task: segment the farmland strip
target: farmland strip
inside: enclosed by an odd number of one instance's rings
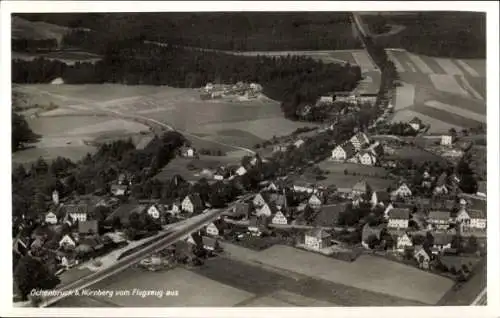
[[[432,74],[433,72],[431,68],[420,58],[421,57],[412,53],[407,53],[408,56],[411,61],[419,68],[422,73],[428,74]]]
[[[436,101],[429,101],[425,103],[425,105],[431,107],[441,110],[464,117],[464,118],[468,118],[479,122],[486,123],[486,116],[484,115],[479,114],[451,105],[446,104]]]
[[[449,59],[439,58],[435,58],[435,60],[443,70],[445,70],[446,73],[450,75],[459,75],[464,76],[463,72],[461,71],[459,67],[452,62],[453,61]]]
[[[461,66],[464,70],[472,76],[475,77],[480,77],[480,76],[472,67],[462,60],[455,60],[457,64]]]
[[[484,99],[471,85],[466,78],[467,77],[457,76],[457,78],[460,84],[475,98],[480,100],[484,100]]]
[[[464,96],[470,96],[460,85],[457,81],[455,77],[447,75],[435,74],[430,74],[429,76],[432,83],[437,90],[454,94],[458,94]]]
[[[362,71],[372,71],[376,69],[375,65],[372,62],[368,56],[366,52],[362,51],[363,52],[354,52],[352,53],[353,57],[355,60],[357,65],[361,66]]]

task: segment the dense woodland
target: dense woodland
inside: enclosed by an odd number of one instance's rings
[[[325,64],[307,57],[294,56],[278,57],[269,57],[263,56],[251,57],[175,47],[162,47],[152,44],[145,44],[139,40],[113,42],[109,45],[103,59],[96,63],[77,63],[71,66],[58,61],[50,61],[42,58],[31,61],[13,60],[12,74],[14,83],[46,83],[60,76],[68,84],[99,83],[107,82],[134,85],[144,84],[194,88],[203,86],[209,82],[215,82],[231,84],[239,81],[260,83],[263,87],[264,94],[272,99],[282,101],[292,94],[299,93],[303,101],[314,102],[320,95],[335,91],[351,91],[361,78],[361,72],[358,66],[331,64]]]
[[[13,112],[11,120],[11,126],[12,130],[11,133],[12,149],[12,153],[22,148],[26,145],[37,141],[40,136],[34,133],[30,128],[28,124],[23,116]]]

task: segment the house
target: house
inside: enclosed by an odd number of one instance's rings
[[[396,250],[400,252],[403,252],[406,248],[414,246],[413,245],[412,240],[410,236],[405,232],[404,234],[400,235],[397,237],[396,246]]]
[[[296,140],[298,141],[295,141],[293,145],[297,148],[299,148],[305,143],[304,140],[300,139]]]
[[[414,254],[413,255],[418,264],[419,268],[424,269],[429,269],[430,259],[430,253],[425,249],[421,246],[416,246],[414,250]]]
[[[363,165],[365,165],[372,166],[376,164],[377,160],[376,156],[374,155],[369,151],[362,151],[362,152],[358,154],[358,162]]]
[[[283,194],[275,193],[271,193],[268,198],[269,201],[268,202],[273,205],[277,208],[280,209],[284,209],[287,207],[287,203],[286,196]]]
[[[68,256],[61,256],[60,258],[60,262],[61,266],[65,267],[67,269],[71,268],[75,266],[79,263],[78,260],[75,259]]]
[[[321,199],[316,194],[312,194],[308,200],[308,205],[315,209],[321,207],[322,203],[323,203]]]
[[[80,204],[72,204],[64,205],[62,208],[64,212],[68,215],[74,220],[76,220],[80,222],[84,222],[87,221],[89,214],[88,207],[89,207],[87,203],[82,203]]]
[[[412,192],[411,190],[406,183],[401,183],[398,188],[391,193],[392,196],[405,198],[406,197],[410,197],[412,196]]]
[[[135,204],[131,203],[126,203],[128,204],[122,204],[105,219],[106,224],[107,223],[111,223],[115,221],[115,220],[119,220],[120,224],[123,226],[127,226],[129,223],[129,218],[131,214],[136,213],[141,214],[145,212],[147,207],[146,205]]]
[[[99,231],[98,225],[98,221],[96,220],[90,220],[92,221],[88,221],[80,222],[78,224],[78,233],[81,234],[86,235],[93,234],[97,234]]]
[[[318,103],[321,104],[329,104],[333,103],[334,99],[334,97],[332,96],[320,96],[319,100],[318,98]]]
[[[388,226],[390,228],[405,229],[408,227],[410,212],[410,210],[405,208],[394,208],[388,212],[388,221],[389,219]]]
[[[261,227],[258,221],[257,217],[251,217],[249,221],[248,230],[251,234],[253,236],[261,236],[262,234]]]
[[[433,254],[438,254],[438,253],[443,251],[443,250],[451,248],[451,244],[453,239],[453,236],[447,233],[434,233],[432,234],[433,238]]]
[[[241,176],[245,175],[247,172],[246,168],[244,166],[240,166],[236,171],[236,173],[235,171],[236,175]]]
[[[361,150],[364,146],[369,145],[370,141],[366,135],[366,134],[360,132],[351,137],[350,141],[353,145],[356,150],[357,151]]]
[[[390,203],[391,200],[390,197],[389,193],[385,191],[373,191],[370,201],[370,202],[372,205],[374,207],[378,205],[380,206],[384,206]]]
[[[436,183],[436,185],[433,191],[434,194],[437,195],[441,195],[446,194],[449,192],[447,186],[447,177],[446,173],[442,173],[438,179]]]
[[[384,212],[384,218],[387,219],[389,218],[389,213],[394,207],[392,203],[389,203],[385,209]]]
[[[185,147],[185,148],[181,150],[181,155],[184,157],[190,158],[194,157],[196,153],[194,148],[190,147]]]
[[[471,210],[467,211],[465,208],[461,208],[458,212],[456,218],[456,222],[459,226],[459,227],[462,232],[466,232],[474,229],[485,230],[486,226],[487,219],[483,210]]]
[[[203,209],[203,203],[198,193],[194,193],[186,196],[183,200],[181,204],[181,210],[192,214],[201,212]]]
[[[338,145],[333,151],[332,149],[332,154],[331,159],[334,161],[344,161],[351,158],[356,154],[356,150],[354,146],[351,142],[347,142],[342,145]]]
[[[164,213],[165,215],[165,210],[162,205],[156,204],[154,204],[150,206],[149,207],[147,210],[147,214],[152,218],[156,220],[160,219],[160,218]]]
[[[371,226],[367,223],[368,224],[365,224],[362,230],[362,243],[363,247],[368,248],[369,248],[368,243],[367,245],[368,240],[371,236],[375,236],[379,241],[381,239],[383,228],[382,226]]]
[[[280,190],[280,188],[276,184],[275,182],[271,182],[263,189],[266,191],[272,192],[276,192]]]
[[[315,193],[317,190],[315,185],[310,183],[298,181],[295,181],[292,188],[294,192],[296,192]]]
[[[286,152],[288,150],[288,146],[283,144],[278,144],[273,146],[273,152]]]
[[[409,124],[413,130],[418,131],[422,128],[423,124],[423,123],[419,118],[415,117],[409,122]]]
[[[208,251],[213,252],[214,252],[220,249],[219,241],[218,240],[211,237],[203,236],[202,239],[203,248]]]
[[[208,225],[205,228],[207,235],[215,237],[222,236],[224,233],[225,228],[224,224],[221,220],[217,220],[213,222],[212,222]]]
[[[233,207],[232,212],[230,215],[231,218],[240,219],[246,219],[250,217],[251,213],[251,207],[249,203],[241,202],[239,202]]]
[[[65,234],[59,241],[59,246],[64,249],[71,249],[75,248],[78,242],[78,240],[76,237],[76,236],[69,234]]]
[[[367,148],[367,152],[368,151],[377,158],[381,157],[384,153],[384,149],[383,145],[376,141]]]
[[[353,196],[356,196],[365,194],[371,191],[371,186],[366,182],[367,181],[363,179],[359,181],[353,186],[353,187],[351,192]]]
[[[259,206],[261,207],[256,207],[256,216],[259,217],[263,216],[268,217],[272,217],[270,216],[277,212],[278,209],[277,208],[274,204],[267,204],[266,202],[266,204]]]
[[[54,225],[58,223],[58,219],[55,213],[51,211],[45,215],[45,222],[48,224]]]
[[[305,233],[305,239],[304,243],[306,248],[309,249],[317,251],[327,247],[331,245],[331,235],[321,228],[315,228]]]
[[[282,211],[277,211],[272,218],[271,223],[273,224],[277,224],[284,225],[288,224],[288,220],[287,218]]]
[[[430,212],[427,219],[428,227],[430,229],[444,230],[448,229],[450,225],[451,215],[449,211],[441,211],[433,210],[435,211],[430,211]]]
[[[451,146],[453,142],[453,137],[449,135],[443,135],[441,136],[441,140],[440,144],[444,146]]]
[[[111,193],[115,196],[123,196],[128,194],[128,185],[124,184],[115,184],[111,185],[111,190],[110,188]]]

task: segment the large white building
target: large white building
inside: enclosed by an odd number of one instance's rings
[[[356,150],[354,146],[351,142],[347,142],[347,143],[337,146],[333,151],[332,149],[332,154],[331,159],[334,161],[344,161],[354,156],[356,152]]]
[[[409,221],[410,211],[409,209],[399,208],[392,208],[388,213],[388,227],[391,228],[404,229],[408,228]]]

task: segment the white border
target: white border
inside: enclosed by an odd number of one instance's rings
[[[451,10],[487,12],[487,24],[488,48],[487,52],[488,132],[488,191],[490,199],[488,203],[488,295],[489,303],[487,307],[381,307],[376,309],[368,307],[303,308],[164,308],[122,308],[118,309],[78,308],[65,309],[61,308],[12,308],[12,291],[10,222],[11,214],[4,210],[2,233],[1,255],[8,255],[0,265],[2,277],[1,292],[1,316],[64,316],[69,317],[84,316],[89,317],[108,316],[145,316],[166,315],[178,317],[237,317],[246,316],[255,317],[272,316],[301,317],[306,315],[323,316],[334,314],[345,317],[385,317],[389,316],[442,317],[500,317],[499,306],[493,302],[499,299],[499,235],[498,200],[499,186],[498,182],[499,144],[499,108],[498,90],[499,84],[498,49],[498,2],[480,1],[443,2],[433,1],[406,2],[402,1],[378,2],[365,1],[325,2],[308,2],[304,1],[286,2],[220,1],[162,1],[126,2],[94,1],[2,1],[1,6],[1,78],[2,126],[7,129],[0,141],[0,149],[6,153],[2,158],[3,185],[0,194],[4,207],[10,206],[11,198],[11,171],[10,128],[9,118],[10,112],[11,83],[10,42],[10,12],[116,12],[193,11],[194,7],[198,11],[384,11],[442,11]]]

